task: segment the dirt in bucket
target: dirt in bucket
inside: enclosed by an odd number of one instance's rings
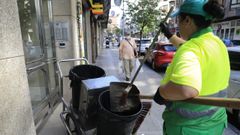
[[[129,86],[129,83],[117,82],[111,82],[110,85],[110,110],[113,112],[121,112],[130,111],[130,110],[138,105],[139,105],[140,101],[139,96],[139,91],[135,85],[132,85],[132,87],[129,93],[124,90]]]

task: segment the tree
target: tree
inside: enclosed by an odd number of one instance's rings
[[[161,21],[160,19],[161,11],[158,5],[159,5],[160,0],[139,0],[139,1],[135,3],[127,2],[128,8],[129,9],[125,12],[128,16],[126,18],[126,23],[132,25],[132,27],[137,27],[135,28],[139,29],[140,35],[140,40],[142,39],[142,35],[146,32],[155,31],[156,27],[157,24]],[[141,41],[140,43],[140,45],[139,50],[141,46]]]
[[[118,36],[120,36],[121,32],[121,29],[115,26],[114,29],[114,33]]]

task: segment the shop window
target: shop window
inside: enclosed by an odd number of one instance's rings
[[[240,7],[240,0],[231,0],[230,7],[231,9],[238,8]]]

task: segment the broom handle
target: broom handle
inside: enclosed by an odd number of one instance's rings
[[[209,97],[196,97],[194,98],[189,99],[185,100],[180,101],[183,102],[184,102],[196,104],[209,105],[223,107],[238,109],[240,109],[240,99],[236,98],[225,98]],[[140,95],[140,99],[153,99],[153,95],[147,96],[149,95]]]

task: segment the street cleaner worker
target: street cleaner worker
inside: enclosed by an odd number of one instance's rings
[[[179,30],[181,37],[171,34],[166,24],[162,22],[160,26],[165,36],[175,45],[179,47],[178,48],[171,63],[167,68],[165,76],[161,82],[161,84],[154,97],[154,99],[157,103],[166,105],[165,111],[164,111],[162,116],[164,120],[163,129],[163,135],[222,135],[227,123],[227,117],[225,107],[220,107],[187,103],[181,101],[199,96],[216,97],[225,97],[226,93],[225,89],[227,88],[230,75],[230,67],[228,53],[225,45],[218,37],[214,35],[210,26],[214,20],[224,17],[224,10],[217,0],[185,0],[178,10],[171,15],[173,16],[177,16],[179,21]]]

